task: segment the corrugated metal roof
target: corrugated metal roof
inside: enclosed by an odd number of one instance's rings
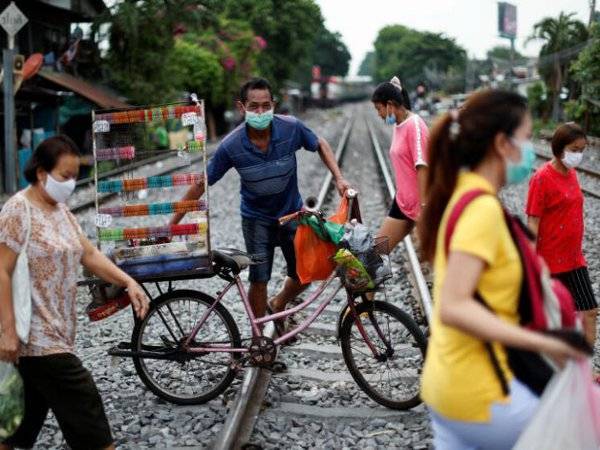
[[[46,69],[41,69],[37,75],[64,88],[68,89],[98,105],[101,108],[125,108],[131,106],[114,96],[100,87],[89,82],[66,73],[53,71]]]

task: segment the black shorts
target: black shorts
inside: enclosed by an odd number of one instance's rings
[[[598,307],[598,304],[595,298],[587,267],[581,267],[571,271],[553,274],[553,276],[564,284],[570,292],[574,299],[576,308],[579,311],[585,311],[594,309]]]
[[[4,443],[17,448],[33,448],[50,408],[53,411],[66,441],[72,450],[90,450],[103,449],[112,444],[113,440],[100,396],[90,373],[83,366],[80,360],[73,354],[63,353],[54,355],[35,357],[21,357],[17,366],[24,382],[25,394],[25,414],[21,424],[13,436],[9,437]]]
[[[389,211],[388,216],[394,219],[407,221],[411,222],[415,222],[414,221],[403,213],[399,207],[395,198],[394,197],[392,205]]]

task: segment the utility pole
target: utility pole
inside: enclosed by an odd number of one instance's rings
[[[4,122],[4,191],[8,193],[14,193],[17,189],[17,164],[16,141],[15,116],[14,93],[14,83],[13,74],[15,50],[14,51],[15,36],[22,27],[29,21],[12,1],[0,15],[0,25],[6,31],[8,40],[8,48],[3,50],[3,78]],[[3,189],[0,183],[0,191]]]
[[[589,0],[590,8],[590,14],[588,26],[588,29],[590,29],[594,21],[595,17],[596,4],[596,0]]]

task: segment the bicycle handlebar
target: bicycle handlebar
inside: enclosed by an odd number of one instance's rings
[[[307,202],[308,209],[304,209],[284,216],[278,219],[279,225],[281,226],[286,224],[294,220],[298,220],[301,216],[314,216],[320,221],[325,222],[322,211],[318,210],[312,209],[316,205],[314,201],[314,197],[309,197],[306,202]],[[344,195],[349,199],[355,199],[357,196],[357,191],[353,189],[348,189]]]

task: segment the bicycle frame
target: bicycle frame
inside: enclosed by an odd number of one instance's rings
[[[286,318],[304,309],[317,300],[325,290],[337,278],[334,270],[326,280],[322,281],[315,292],[307,299],[299,305],[280,312],[256,318],[252,309],[248,295],[244,287],[239,275],[228,279],[229,283],[224,290],[220,292],[215,301],[203,314],[184,343],[184,348],[191,353],[224,352],[231,353],[247,353],[249,348],[233,348],[225,344],[212,344],[208,346],[199,347],[191,345],[200,330],[209,316],[231,288],[235,285],[244,305],[245,310],[250,322],[253,338],[264,336],[261,325],[269,322]],[[342,287],[341,283],[330,296],[323,301],[311,315],[293,329],[275,339],[273,343],[278,346],[288,341],[309,327],[330,303],[335,297]],[[362,337],[371,351],[377,359],[381,354],[372,343],[362,323],[359,319],[352,294],[347,290],[348,305],[345,310],[349,309],[356,321],[357,327]],[[385,339],[381,330],[370,313],[369,318],[372,322],[377,333],[389,350],[391,346]],[[350,202],[349,205],[348,220],[352,211],[353,202],[355,201],[356,193],[348,196]],[[288,221],[299,213],[289,215],[282,219]]]
[[[191,345],[200,330],[209,316],[231,288],[235,285],[243,302],[246,313],[250,321],[253,337],[264,337],[261,325],[276,320],[285,318],[304,309],[317,300],[328,286],[332,284],[336,277],[336,273],[334,271],[326,280],[322,281],[317,289],[308,299],[296,306],[280,312],[256,318],[250,304],[250,300],[239,276],[234,277],[219,295],[215,301],[204,313],[200,319],[195,325],[191,333],[185,341],[184,348],[191,353],[225,352],[230,353],[247,353],[249,348],[234,348],[225,344],[212,344],[200,347]],[[283,344],[310,326],[335,297],[342,287],[341,283],[331,295],[326,298],[311,315],[293,329],[272,341],[277,346]],[[373,344],[357,315],[354,301],[351,294],[347,292],[348,308],[357,321],[357,328],[375,358],[380,357],[380,353]],[[377,333],[389,349],[389,346],[376,322],[370,317],[374,323]]]

